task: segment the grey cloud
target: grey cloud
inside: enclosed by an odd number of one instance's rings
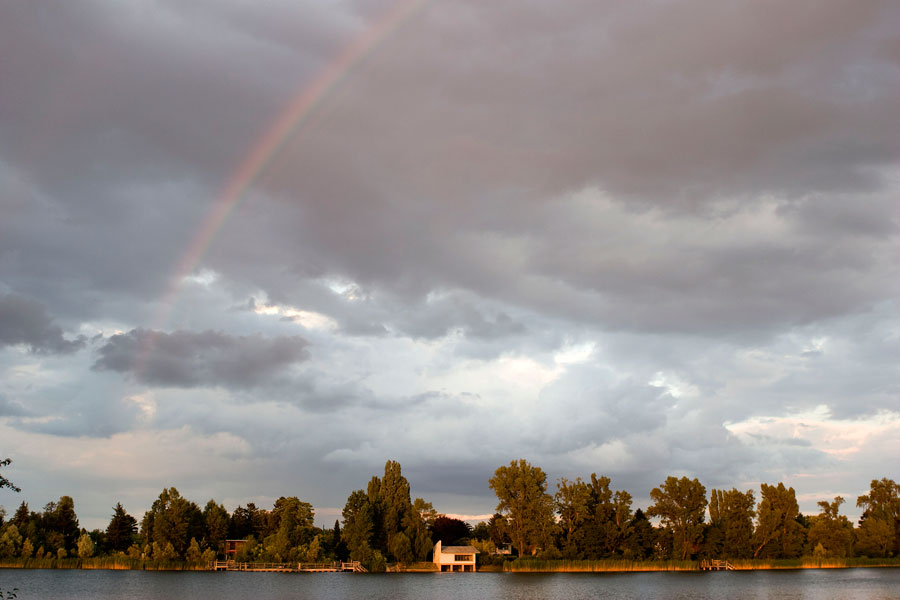
[[[285,108],[394,3],[377,1],[330,3],[275,0],[262,11],[248,3],[164,0],[139,4],[90,0],[49,10],[34,2],[6,4],[0,22],[0,287],[42,302],[13,312],[34,317],[24,334],[19,320],[0,319],[0,344],[29,346],[38,353],[3,352],[0,368],[0,411],[12,428],[69,436],[105,436],[128,429],[149,413],[108,401],[154,386],[142,410],[157,407],[146,427],[207,436],[243,440],[254,464],[246,485],[223,482],[201,466],[193,470],[217,496],[217,484],[239,498],[265,485],[277,495],[288,485],[334,507],[390,458],[401,459],[415,489],[470,495],[486,508],[495,505],[485,482],[496,467],[523,455],[555,477],[607,472],[617,486],[641,495],[672,473],[693,474],[711,486],[782,477],[798,464],[816,476],[835,467],[818,449],[782,440],[731,435],[725,423],[796,414],[825,404],[834,420],[896,412],[899,207],[894,170],[899,158],[897,4],[879,1],[610,3],[426,3],[339,78],[261,168],[206,247],[194,247],[238,169]],[[249,296],[331,317],[338,327],[311,328],[253,312]],[[560,377],[510,394],[510,381],[484,371],[518,361]],[[85,331],[128,331],[94,342],[99,354],[73,353],[77,325]],[[587,365],[556,364],[557,350],[594,343],[597,356]],[[178,282],[180,264],[216,272],[214,283]],[[181,285],[168,323],[154,322],[168,291]],[[460,451],[450,458],[431,453],[435,440],[451,440]]]
[[[39,419],[14,419],[11,423],[16,429],[61,437],[83,437],[104,438],[116,434],[130,431],[138,425],[143,414],[138,406],[128,399],[88,397],[78,394],[56,407],[56,410],[45,410]],[[37,416],[31,411],[27,416]]]
[[[25,416],[27,413],[24,407],[21,403],[7,398],[4,395],[0,394],[0,417],[16,417]]]
[[[309,359],[308,342],[299,336],[270,338],[259,336],[235,336],[215,331],[196,332],[179,331],[168,333],[136,329],[127,333],[114,335],[98,351],[99,356],[92,369],[99,371],[112,371],[129,374],[139,382],[151,385],[188,388],[200,386],[220,386],[240,388],[256,387],[267,383],[291,366]]]
[[[65,338],[62,330],[47,313],[43,305],[32,299],[15,294],[0,295],[0,346],[24,345],[30,348],[32,352],[44,354],[70,354],[84,347],[85,343],[84,337],[80,336],[72,340]]]

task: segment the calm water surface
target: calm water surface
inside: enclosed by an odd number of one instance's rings
[[[705,600],[722,599],[835,600],[840,599],[869,600],[900,599],[900,569],[861,569],[691,573],[551,574],[402,574],[368,575],[331,573],[312,574],[179,572],[167,573],[132,571],[25,570],[0,569],[0,589],[7,590],[17,586],[19,599],[64,600],[107,599],[162,600],[185,599],[208,600],[248,600],[291,599],[326,600],[469,600],[492,599],[516,600],[571,599],[654,599]]]

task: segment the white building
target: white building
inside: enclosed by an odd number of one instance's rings
[[[454,572],[474,572],[476,569],[476,562],[475,555],[479,553],[473,546],[452,546],[442,547],[442,542],[438,541],[434,547],[433,562],[437,566],[439,571]]]

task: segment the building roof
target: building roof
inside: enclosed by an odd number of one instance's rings
[[[441,546],[441,554],[477,554],[480,552],[472,546]]]

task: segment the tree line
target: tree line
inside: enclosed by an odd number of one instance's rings
[[[632,508],[632,497],[628,491],[610,489],[611,479],[592,473],[588,480],[560,478],[554,495],[549,493],[546,473],[522,459],[498,468],[489,483],[499,499],[496,513],[487,527],[494,544],[510,543],[519,556],[533,555],[543,558],[585,559],[680,560],[711,558],[795,558],[806,555],[821,558],[864,556],[869,557],[891,557],[900,555],[900,485],[887,478],[871,481],[869,493],[858,496],[856,505],[864,510],[856,527],[839,511],[845,500],[841,497],[819,502],[820,513],[811,516],[800,513],[795,490],[782,484],[761,484],[758,503],[754,491],[708,489],[697,479],[670,477],[649,492],[651,503],[646,511]]]
[[[890,479],[872,480],[869,492],[858,497],[856,505],[864,510],[856,527],[840,511],[844,498],[820,502],[818,515],[801,515],[794,489],[781,483],[760,485],[758,502],[754,490],[708,490],[696,479],[669,477],[650,492],[651,505],[645,510],[634,508],[630,492],[612,489],[610,478],[592,473],[587,479],[559,479],[551,495],[545,472],[522,459],[498,468],[488,482],[498,499],[495,515],[475,526],[437,512],[429,501],[410,497],[410,485],[397,462],[387,461],[382,477],[373,476],[366,487],[352,492],[333,528],[315,527],[313,505],[294,496],[279,498],[269,510],[249,503],[230,512],[212,498],[202,508],[172,487],[164,489],[139,521],[117,502],[106,528],[88,531],[80,527],[72,498],[66,495],[34,512],[23,501],[11,517],[0,506],[0,559],[58,558],[106,556],[166,562],[183,561],[202,565],[224,555],[225,540],[243,540],[234,559],[249,562],[323,562],[348,559],[361,561],[370,571],[384,570],[388,563],[411,563],[428,560],[435,541],[442,540],[445,545],[472,544],[486,560],[508,546],[515,555],[554,559],[692,560],[705,558],[888,557],[900,555],[900,486]]]
[[[465,539],[472,531],[466,523],[437,513],[432,504],[420,499],[410,500],[409,484],[396,461],[388,461],[382,477],[372,477],[366,489],[351,493],[343,512],[343,522],[336,520],[333,528],[321,528],[314,525],[315,512],[311,504],[296,497],[281,497],[268,509],[258,507],[252,502],[229,511],[212,498],[203,507],[181,495],[175,487],[164,488],[140,520],[127,513],[121,502],[114,505],[107,528],[88,531],[80,526],[73,499],[68,495],[45,505],[41,511],[33,511],[24,500],[10,517],[0,506],[0,559],[56,559],[101,557],[105,556],[166,563],[180,561],[202,565],[224,556],[226,540],[242,540],[233,559],[244,562],[322,562],[360,560],[373,570],[384,570],[388,562],[414,562],[426,559],[437,539]],[[19,491],[11,484],[3,486]]]

